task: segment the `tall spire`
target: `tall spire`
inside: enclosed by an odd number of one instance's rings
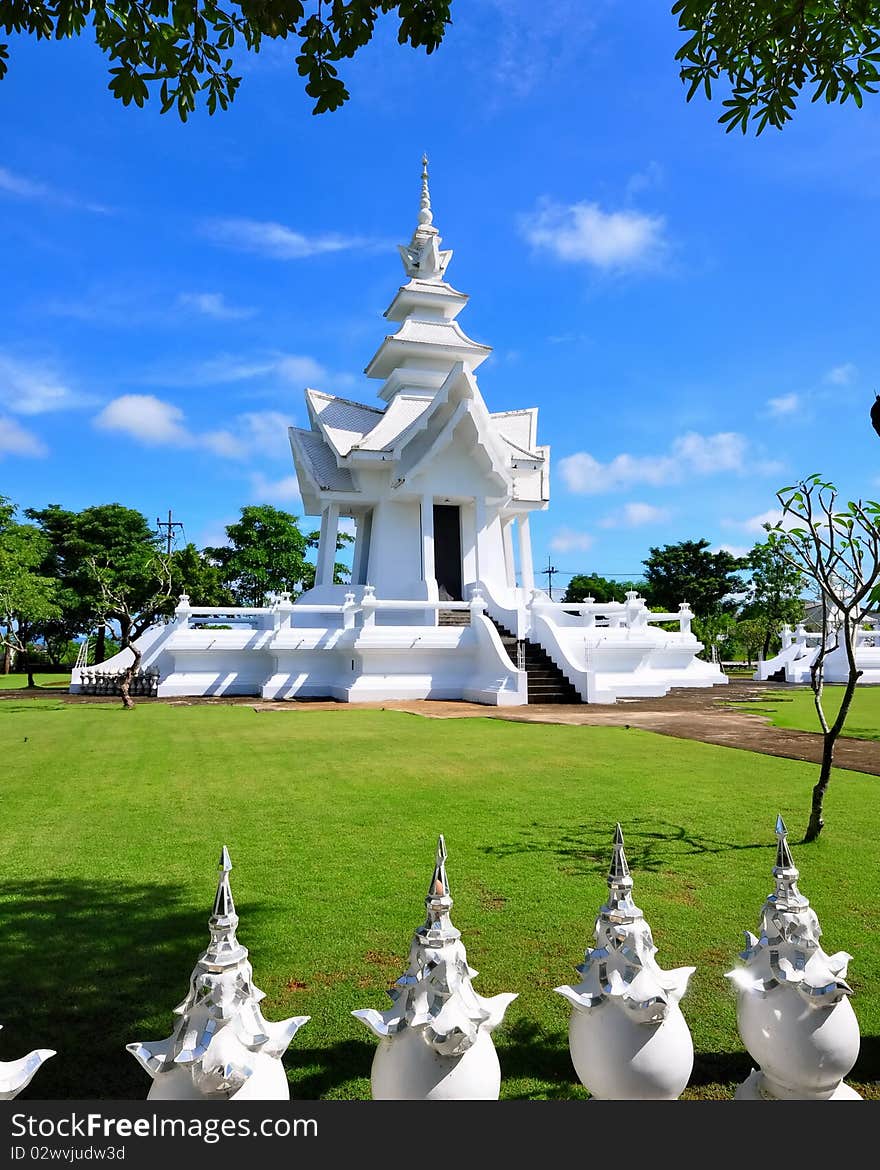
[[[418,218],[419,225],[426,226],[433,224],[433,215],[431,205],[429,187],[428,162],[427,154],[423,154],[422,161],[422,184],[420,210]]]
[[[248,950],[237,941],[236,932],[239,921],[235,908],[230,885],[229,875],[232,865],[227,847],[223,845],[218,863],[220,873],[211,916],[208,921],[211,940],[200,961],[208,967],[226,967],[240,962],[248,957]]]
[[[410,278],[425,281],[442,282],[446,268],[452,255],[452,250],[440,250],[441,237],[433,223],[433,214],[430,197],[427,154],[423,154],[422,163],[420,209],[418,215],[418,223],[409,245],[400,245],[399,249],[406,273]]]

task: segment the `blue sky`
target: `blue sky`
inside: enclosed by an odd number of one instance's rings
[[[758,540],[776,488],[819,470],[852,496],[877,496],[880,447],[868,421],[878,356],[880,96],[858,109],[805,105],[792,125],[759,138],[726,135],[716,123],[718,103],[686,102],[673,59],[680,37],[664,6],[566,0],[537,10],[528,0],[458,0],[446,41],[432,57],[397,45],[390,20],[358,59],[342,66],[353,98],[342,111],[313,118],[289,49],[274,45],[244,63],[244,82],[230,111],[182,124],[153,105],[125,108],[107,93],[106,61],[86,38],[62,45],[13,41],[9,75],[0,85],[0,215],[4,251],[0,289],[0,491],[25,508],[54,502],[73,508],[117,500],[156,518],[172,507],[189,540],[215,544],[243,505],[263,501],[300,512],[285,426],[306,421],[302,391],[306,384],[372,403],[378,387],[360,372],[387,331],[382,314],[403,277],[396,248],[416,226],[421,152],[429,152],[436,223],[455,254],[448,277],[472,298],[460,321],[471,337],[495,347],[478,380],[491,410],[539,406],[539,440],[551,445],[551,504],[533,524],[536,562],[570,573],[637,574],[650,546],[694,537],[742,551]]]

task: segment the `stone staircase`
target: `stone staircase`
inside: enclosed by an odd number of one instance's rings
[[[528,704],[569,704],[582,702],[580,694],[540,645],[527,639],[523,643],[528,686]],[[490,618],[495,626],[513,664],[517,665],[517,640],[509,630],[494,619]]]
[[[470,627],[470,612],[465,610],[446,610],[440,609],[438,612],[438,625],[448,627]]]

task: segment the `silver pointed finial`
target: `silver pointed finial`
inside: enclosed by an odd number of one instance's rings
[[[777,839],[777,852],[775,870],[794,870],[795,866],[793,860],[787,840],[787,829],[782,816],[778,814],[776,823],[775,832]]]
[[[435,865],[428,894],[429,898],[434,899],[450,896],[448,881],[445,865],[448,855],[443,834],[438,837]]]
[[[630,877],[630,872],[624,848],[624,841],[621,826],[617,822],[613,842],[613,853],[608,878],[609,884],[620,884],[621,880]]]
[[[424,153],[422,159],[421,192],[420,209],[418,217],[418,222],[420,226],[430,226],[433,222],[433,216],[429,191],[428,158]]]
[[[229,881],[229,873],[233,867],[227,847],[223,845],[218,864],[220,875],[211,918],[215,920],[225,920],[235,917],[235,909]]]

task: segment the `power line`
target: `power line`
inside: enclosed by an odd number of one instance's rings
[[[541,575],[546,575],[548,579],[548,592],[551,602],[552,600],[552,578],[558,571],[552,566],[549,554],[548,555],[547,568],[542,571]]]

